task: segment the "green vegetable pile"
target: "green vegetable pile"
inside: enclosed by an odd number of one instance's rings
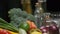
[[[23,11],[19,8],[15,8],[11,9],[8,13],[9,13],[9,15],[11,22],[9,22],[15,26],[16,27],[20,27],[18,26],[22,23],[25,23],[26,19],[27,20],[35,21],[35,17],[31,14],[29,14],[25,11]]]
[[[21,28],[25,30],[26,31],[28,31],[30,26],[29,26],[27,22],[26,24],[26,20],[28,20],[35,21],[35,17],[31,14],[29,14],[25,11],[23,11],[19,8],[12,8],[14,9],[10,9],[8,12],[9,15],[7,16],[9,16],[11,21],[9,22],[11,23],[9,23],[3,19],[1,17],[0,20],[0,28],[2,28],[7,29],[12,31],[19,32],[19,28],[20,30]]]

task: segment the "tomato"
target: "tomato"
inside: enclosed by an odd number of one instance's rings
[[[0,30],[0,34],[12,34],[6,30],[2,29]]]
[[[38,28],[37,27],[34,22],[32,22],[28,20],[27,22],[29,25],[31,30],[32,29]]]

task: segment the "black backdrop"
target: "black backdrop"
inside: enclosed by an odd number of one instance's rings
[[[10,21],[8,15],[8,11],[13,8],[19,8],[17,7],[21,8],[20,0],[0,0],[0,17],[9,22]]]
[[[0,17],[4,19],[9,22],[10,21],[8,17],[8,10],[12,8],[21,8],[22,10],[22,4],[21,6],[20,0],[0,0]],[[60,6],[60,5],[59,5],[60,1],[56,0],[57,1],[53,0],[55,1],[51,0],[47,0],[47,9],[48,11],[47,12],[55,13],[54,12],[57,13],[59,13],[60,9],[59,11],[60,7],[59,6]],[[33,11],[34,11],[35,7],[34,6],[37,1],[38,0],[31,0],[31,3]],[[53,12],[51,12],[52,10]],[[57,12],[57,11],[58,11],[59,12]]]
[[[48,12],[55,13],[60,13],[60,0],[47,0],[47,8]]]

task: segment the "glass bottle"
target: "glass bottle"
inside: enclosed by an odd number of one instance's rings
[[[47,1],[45,0],[38,0],[38,1],[35,6],[36,8],[36,9],[34,14],[36,18],[36,22],[35,20],[37,26],[38,26],[39,29],[43,24],[45,15],[44,17],[44,10],[42,6],[42,3]]]
[[[43,16],[44,14],[44,18],[43,22],[44,20],[43,25],[45,26],[50,24],[51,23],[47,23],[51,21],[50,13],[44,13]]]
[[[46,4],[47,6],[46,0],[38,0],[39,3],[42,3],[42,7],[46,13],[47,9]]]
[[[35,7],[36,7],[34,14],[35,18],[36,18],[35,23],[39,28],[38,22],[39,24],[39,17],[40,19],[39,15],[39,11],[40,13],[39,8],[39,3],[36,3]]]
[[[43,15],[43,10],[41,6],[41,3],[36,3],[35,7],[36,7],[35,13],[34,14],[36,18],[36,21],[35,22],[38,27],[39,29],[42,24],[43,20],[42,18],[44,17],[42,17]]]

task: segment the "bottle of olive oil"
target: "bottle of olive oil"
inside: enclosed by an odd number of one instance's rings
[[[24,11],[25,11],[29,14],[33,13],[32,12],[31,4],[30,0],[21,0],[22,6]]]

